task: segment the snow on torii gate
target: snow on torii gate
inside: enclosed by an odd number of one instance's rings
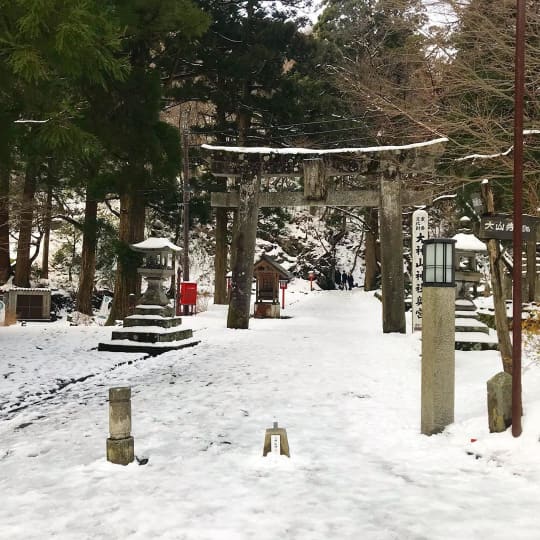
[[[432,192],[401,190],[401,177],[402,173],[429,173],[433,171],[435,157],[442,152],[446,137],[423,142],[400,146],[387,146],[360,148],[322,149],[215,146],[206,144],[201,147],[211,152],[211,171],[214,176],[239,179],[237,192],[215,192],[211,194],[211,207],[237,209],[231,252],[231,292],[227,323],[228,328],[248,328],[251,302],[251,292],[258,212],[260,207],[322,206],[346,206],[379,207],[380,223],[383,323],[383,332],[405,332],[402,215],[401,207],[424,203],[432,197]],[[329,178],[356,175],[379,176],[379,190],[334,191]],[[304,192],[259,192],[262,177],[304,177]],[[225,234],[216,231],[216,254],[224,250]],[[218,272],[216,255],[216,288],[221,277]]]

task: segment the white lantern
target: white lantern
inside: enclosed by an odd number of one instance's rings
[[[424,262],[423,275],[423,287],[455,287],[455,274],[454,265],[456,240],[444,238],[425,239],[423,246],[423,258]]]

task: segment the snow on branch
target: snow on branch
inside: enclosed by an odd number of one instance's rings
[[[454,160],[458,162],[469,160],[483,159],[492,159],[509,155],[513,149],[513,145],[504,152],[497,153],[493,154],[476,154],[468,155]],[[540,134],[540,129],[524,129],[523,132],[524,135],[531,135]]]
[[[216,146],[205,144],[201,145],[201,148],[213,151],[219,151],[235,153],[280,154],[313,154],[317,155],[330,154],[353,153],[367,153],[389,151],[409,150],[410,149],[419,148],[447,142],[447,138],[443,137],[437,139],[416,143],[404,145],[346,148],[326,149],[292,148],[251,147]]]
[[[513,149],[513,144],[509,149],[504,152],[497,153],[493,154],[474,154],[455,159],[455,161],[459,162],[468,160],[485,159],[492,159],[500,157],[507,156]]]
[[[437,201],[452,199],[456,198],[457,195],[455,194],[444,194],[446,195],[442,195],[433,199],[432,203],[439,202]]]
[[[45,120],[41,120],[23,119],[17,119],[19,120],[15,120],[14,123],[25,124],[43,124],[48,122],[49,120],[50,119]]]

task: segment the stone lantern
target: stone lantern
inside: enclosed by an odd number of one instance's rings
[[[143,263],[137,270],[147,282],[147,288],[134,309],[134,313],[123,319],[123,328],[113,329],[111,341],[99,343],[98,350],[126,352],[143,352],[154,355],[168,351],[196,345],[200,342],[193,338],[193,333],[191,329],[181,328],[182,318],[174,315],[174,308],[170,306],[162,284],[165,279],[173,275],[173,256],[182,249],[170,242],[166,237],[152,236],[130,247],[143,255]]]
[[[173,263],[173,256],[182,249],[175,245],[166,238],[158,237],[149,237],[149,238],[130,247],[135,251],[143,254],[143,262],[141,267],[137,270],[147,282],[147,288],[139,302],[140,305],[168,306],[169,302],[162,285],[163,281],[174,274]]]

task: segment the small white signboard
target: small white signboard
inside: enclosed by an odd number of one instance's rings
[[[423,262],[423,246],[424,240],[428,238],[428,213],[424,210],[416,210],[412,215],[412,267],[411,271],[412,283],[412,331],[421,330],[422,326],[422,284]]]
[[[273,456],[278,456],[278,458],[281,454],[281,436],[279,435],[271,435],[271,452]]]

